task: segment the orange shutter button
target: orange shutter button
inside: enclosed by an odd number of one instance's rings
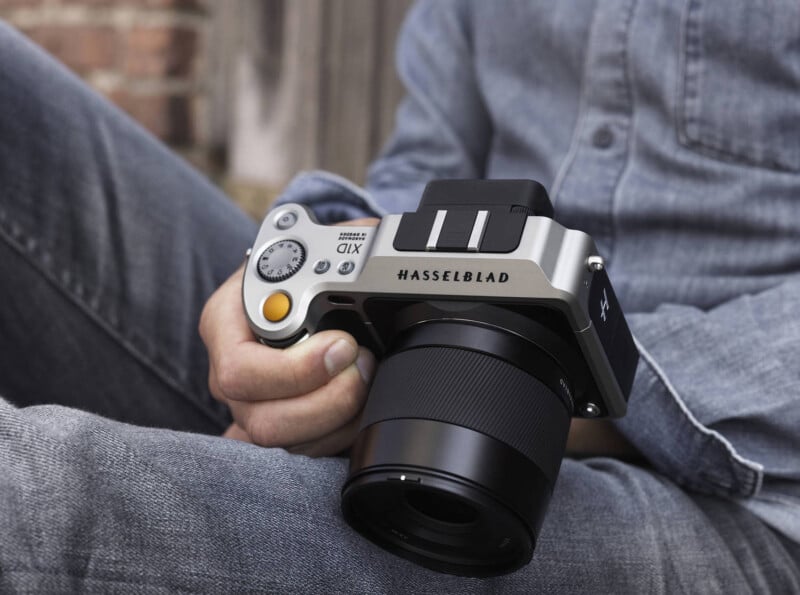
[[[271,322],[278,322],[284,319],[288,314],[291,308],[291,301],[288,295],[282,292],[275,292],[264,301],[262,308],[262,312],[265,318]]]

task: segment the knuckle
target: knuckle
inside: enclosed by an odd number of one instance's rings
[[[201,311],[200,316],[198,322],[198,329],[203,336],[204,331],[207,327],[208,323],[208,319],[209,301],[206,301]]]
[[[225,402],[226,400],[218,384],[217,380],[217,376],[212,367],[209,372],[208,379],[208,384],[209,390],[213,398],[219,401]]]
[[[243,381],[243,374],[237,359],[229,357],[222,357],[217,363],[214,371],[215,383],[220,396],[226,399],[241,400],[245,393],[245,387]]]
[[[216,294],[213,294],[206,302],[203,307],[198,322],[198,331],[201,337],[201,338],[205,343],[208,339],[209,333],[213,323],[213,313],[215,298]]]
[[[303,392],[303,386],[308,383],[304,381],[304,374],[300,371],[308,368],[295,362],[291,362],[285,369],[284,367],[285,373],[284,379],[288,387],[287,391],[296,394]],[[309,375],[307,371],[305,375]]]
[[[250,437],[254,444],[264,447],[270,447],[277,446],[274,440],[275,432],[270,421],[267,417],[252,413],[243,420],[243,426],[246,432]]]
[[[290,395],[299,395],[306,394],[325,385],[328,380],[327,374],[313,352],[306,352],[298,353],[287,350],[282,353],[283,358],[275,365],[280,369],[281,379],[280,383],[284,392]]]

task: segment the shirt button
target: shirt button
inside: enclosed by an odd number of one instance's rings
[[[610,128],[604,126],[597,129],[594,133],[592,139],[592,143],[596,148],[605,149],[611,146],[614,141],[614,135]]]

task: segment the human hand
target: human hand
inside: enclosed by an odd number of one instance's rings
[[[286,349],[276,349],[258,343],[249,327],[241,303],[242,267],[208,299],[201,316],[200,333],[209,353],[209,386],[213,396],[229,406],[235,422],[223,435],[268,447],[280,447],[294,453],[318,456],[337,454],[351,445],[357,433],[359,418],[375,366],[374,356],[343,331],[324,331]],[[372,224],[377,220],[359,220],[348,224],[359,225]]]

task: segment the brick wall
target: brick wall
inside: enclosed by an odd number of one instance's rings
[[[204,46],[207,36],[209,17],[204,0],[0,0],[0,17],[10,22],[50,52],[139,121],[154,134],[177,149],[198,165],[205,166],[207,158],[204,110],[207,103],[206,69],[204,62]]]

